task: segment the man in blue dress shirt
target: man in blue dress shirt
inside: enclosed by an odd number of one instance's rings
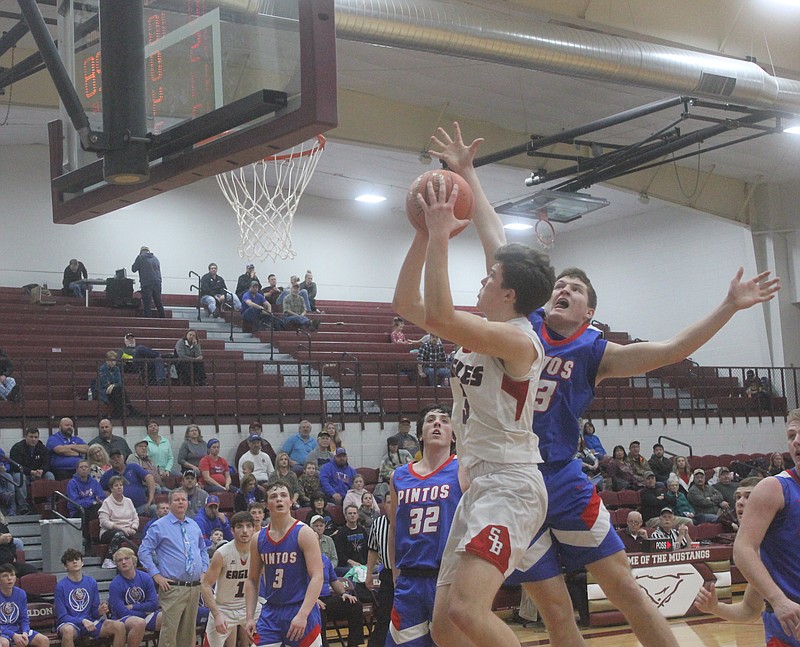
[[[139,553],[141,563],[152,577],[159,591],[159,599],[163,613],[163,621],[159,642],[162,647],[172,647],[193,645],[195,640],[195,626],[199,603],[201,575],[209,568],[209,559],[202,533],[197,523],[186,515],[188,501],[185,491],[178,489],[172,491],[169,496],[170,513],[155,521],[149,528],[142,542]],[[158,565],[153,560],[157,557]]]

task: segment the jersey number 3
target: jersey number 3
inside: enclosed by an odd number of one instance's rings
[[[534,403],[534,412],[542,412],[547,411],[551,403],[553,397],[558,386],[558,381],[540,379]]]
[[[423,508],[419,507],[411,508],[409,512],[410,520],[409,531],[409,535],[413,536],[421,533],[435,533],[437,530],[440,513],[439,505],[433,507]]]

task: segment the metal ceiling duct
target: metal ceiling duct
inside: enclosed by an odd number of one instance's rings
[[[470,6],[426,0],[335,0],[337,38],[465,58],[571,76],[648,88],[674,94],[688,95],[752,107],[800,114],[800,81],[771,76],[752,62],[665,46],[531,19],[527,21]]]

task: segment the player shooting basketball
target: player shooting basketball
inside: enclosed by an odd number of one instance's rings
[[[444,182],[436,193],[431,182],[420,190],[418,201],[425,214],[425,230],[419,227],[402,267],[393,304],[399,314],[427,330],[460,346],[453,363],[451,385],[453,390],[455,431],[463,480],[469,487],[457,507],[441,564],[434,608],[433,638],[440,647],[452,645],[520,645],[512,630],[491,612],[491,604],[502,583],[520,561],[530,541],[545,517],[546,499],[542,477],[535,465],[541,461],[535,436],[531,431],[534,399],[544,356],[542,347],[526,316],[545,302],[553,288],[554,273],[546,255],[516,243],[493,249],[486,256],[488,274],[483,280],[477,303],[485,318],[454,310],[448,276],[448,239],[466,226],[452,212],[459,193],[456,185],[447,197]],[[424,266],[424,300],[419,291]]]
[[[529,317],[545,348],[548,371],[540,380],[533,428],[544,460],[542,469],[548,493],[547,531],[539,535],[524,558],[524,572],[513,574],[510,581],[523,583],[543,617],[553,644],[568,646],[585,644],[574,622],[571,603],[562,576],[562,565],[570,572],[584,567],[594,576],[609,599],[625,615],[643,646],[678,647],[667,623],[633,579],[623,547],[594,488],[574,458],[580,430],[578,418],[590,406],[596,385],[606,378],[634,376],[682,360],[709,340],[738,311],[772,299],[779,288],[779,279],[770,279],[767,271],[743,283],[741,267],[730,284],[726,298],[711,314],[664,342],[645,342],[624,346],[605,341],[597,330],[589,326],[597,303],[596,293],[585,272],[575,267],[561,272],[546,306]],[[475,197],[474,222],[487,256],[506,242],[501,220],[485,197],[472,164],[482,138],[465,145],[457,123],[452,138],[441,128],[433,139],[432,155],[445,161],[449,167],[468,181]]]

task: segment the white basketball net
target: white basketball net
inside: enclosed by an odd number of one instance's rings
[[[296,252],[292,249],[291,232],[293,218],[301,197],[316,167],[326,140],[320,135],[315,139],[298,145],[285,153],[218,175],[217,180],[223,194],[236,213],[241,236],[239,255],[248,259],[257,258],[263,262],[268,256],[273,260],[295,258]]]

